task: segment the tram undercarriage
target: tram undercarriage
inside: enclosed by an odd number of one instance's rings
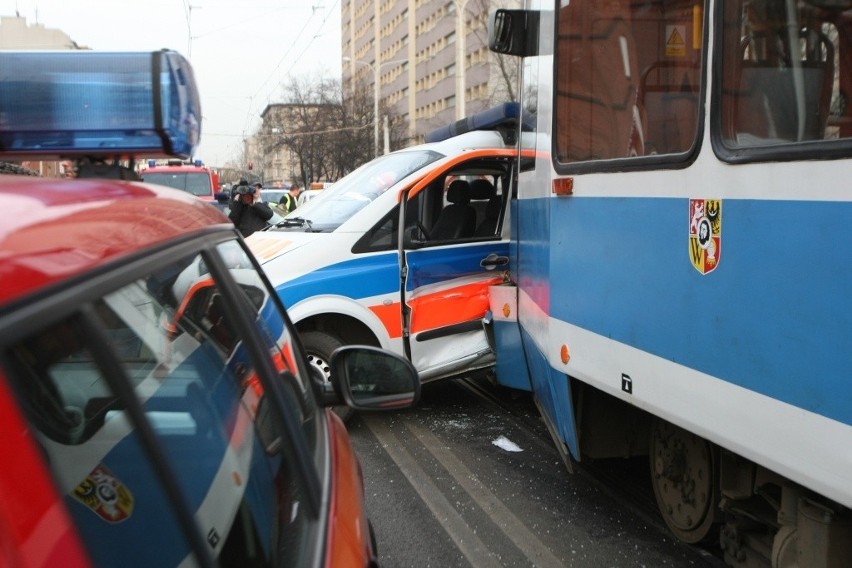
[[[692,544],[705,543],[718,545],[728,565],[740,568],[845,568],[852,557],[852,513],[844,507],[812,492],[791,481],[677,426],[628,405],[593,388],[573,382],[574,394],[582,459],[648,456],[651,482],[660,514],[668,527],[679,540]]]

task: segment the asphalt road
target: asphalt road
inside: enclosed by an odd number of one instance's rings
[[[721,562],[704,552],[677,542],[665,530],[656,512],[643,509],[646,488],[613,491],[602,481],[584,472],[570,476],[558,455],[529,396],[481,383],[481,390],[494,395],[490,400],[456,380],[426,385],[419,407],[404,412],[357,414],[349,423],[350,436],[364,468],[368,514],[376,533],[380,564],[385,567],[511,566],[644,567],[719,567]],[[625,463],[624,477],[631,479],[633,464]]]

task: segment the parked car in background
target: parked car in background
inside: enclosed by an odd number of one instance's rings
[[[289,212],[278,206],[281,199],[284,195],[288,194],[289,189],[289,185],[282,188],[267,188],[265,187],[261,190],[262,200],[270,205],[274,205],[277,210],[276,212],[285,215]],[[296,206],[300,206],[322,193],[324,189],[333,185],[328,182],[315,182],[310,184],[308,189],[304,189],[299,195]]]
[[[279,208],[279,203],[282,197],[288,193],[288,189],[284,188],[261,188],[261,200],[267,203],[271,206],[273,206],[273,211],[283,216],[287,214],[287,211],[282,208]]]
[[[364,510],[361,471],[344,426],[330,406],[344,404],[363,409],[403,408],[417,401],[420,386],[411,364],[394,354],[369,347],[342,348],[332,355],[327,383],[312,368],[281,301],[233,225],[220,211],[182,190],[129,180],[134,169],[107,161],[91,178],[57,179],[0,174],[0,190],[6,215],[0,239],[0,446],[6,454],[0,477],[0,566],[52,567],[57,566],[376,566],[376,553]],[[0,89],[0,145],[15,159],[29,154],[90,164],[118,155],[191,155],[198,143],[201,110],[190,64],[176,52],[102,54],[90,51],[0,53],[3,76],[26,83]],[[79,122],[56,109],[77,109],[76,98],[91,101],[84,132],[74,127]],[[160,135],[150,137],[154,103],[164,105]],[[50,117],[52,128],[32,130],[33,116]],[[44,131],[50,134],[50,150],[45,150]],[[169,93],[160,101],[152,93]]]
[[[297,201],[297,206],[301,206],[320,194],[325,189],[333,185],[329,182],[314,182],[306,189],[301,192]]]

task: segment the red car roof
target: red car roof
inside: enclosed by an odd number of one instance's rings
[[[21,297],[56,282],[84,272],[105,262],[140,251],[168,240],[213,225],[230,222],[218,209],[186,193],[156,185],[105,179],[53,179],[8,175],[0,175],[0,196],[3,220],[0,224],[0,305]]]

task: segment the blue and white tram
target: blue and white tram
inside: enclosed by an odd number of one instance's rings
[[[535,164],[521,169],[512,211],[512,285],[492,288],[499,382],[532,390],[570,469],[575,460],[648,454],[654,491],[664,520],[678,538],[693,543],[719,536],[727,561],[734,566],[852,566],[852,249],[844,245],[852,220],[852,0],[613,0],[607,2],[526,0],[524,10],[498,10],[491,19],[491,50],[522,57],[521,104],[524,124],[535,124]]]

